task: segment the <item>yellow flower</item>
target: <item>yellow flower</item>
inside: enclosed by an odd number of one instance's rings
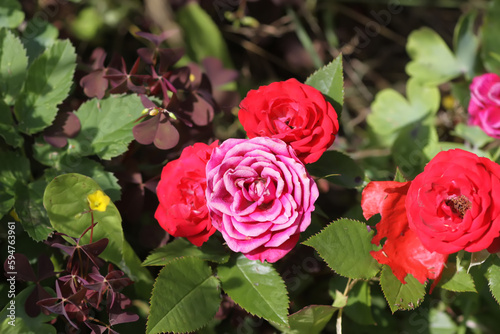
[[[94,210],[104,212],[110,202],[110,198],[100,190],[97,190],[97,191],[93,193],[88,195],[87,198],[91,210]]]

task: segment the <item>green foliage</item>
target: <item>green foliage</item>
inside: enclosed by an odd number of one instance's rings
[[[3,137],[6,143],[14,147],[19,147],[23,144],[24,140],[22,136],[18,133],[15,127],[14,122],[10,108],[7,104],[0,99],[0,136]]]
[[[363,169],[352,159],[345,153],[337,151],[325,151],[319,160],[314,163],[307,165],[308,172],[315,176],[326,178],[333,183],[350,188],[358,187],[362,185],[365,178]]]
[[[225,68],[233,68],[232,62],[225,42],[220,31],[211,18],[196,2],[192,2],[180,8],[176,13],[177,21],[183,30],[186,43],[186,49],[187,53],[192,60],[199,63],[205,58],[210,56],[220,59],[223,63]]]
[[[197,247],[186,239],[182,238],[179,238],[171,242],[160,248],[155,249],[145,260],[142,265],[145,266],[162,266],[167,264],[173,260],[178,258],[191,256],[199,258],[203,260],[220,263],[226,263],[229,259],[229,255],[226,249],[218,241],[213,238],[211,238],[200,247]]]
[[[289,326],[287,317],[289,302],[285,285],[283,281],[271,264],[248,260],[244,255],[233,256],[227,264],[219,265],[217,269],[217,274],[222,284],[223,290],[238,304],[248,312],[280,325]]]
[[[498,42],[498,31],[500,31],[500,0],[493,0],[489,2],[489,7],[486,13],[481,31],[482,35],[482,51],[481,55],[484,63],[484,65],[489,72],[493,72],[500,73],[500,45]]]
[[[47,184],[46,180],[40,179],[25,186],[17,188],[15,196],[15,209],[23,228],[33,240],[39,242],[47,239],[50,234],[54,231],[51,225],[46,211],[44,210],[42,201],[45,188]]]
[[[219,281],[214,277],[208,264],[203,260],[193,257],[186,257],[172,260],[161,271],[156,280],[151,298],[151,310],[148,319],[146,334],[169,332],[192,332],[208,324],[218,310],[221,300],[219,288]]]
[[[439,282],[439,286],[444,289],[457,292],[477,292],[475,286],[472,276],[463,268],[452,263],[449,263],[443,270],[442,277]]]
[[[52,227],[59,232],[78,238],[85,229],[91,225],[92,218],[89,212],[88,195],[98,190],[102,190],[96,182],[90,178],[81,174],[69,173],[54,178],[47,186],[43,198],[43,204],[47,211]],[[143,280],[150,281],[150,276],[146,269],[141,267],[139,258],[127,248],[131,247],[124,238],[121,223],[121,217],[115,205],[111,201],[104,212],[94,211],[94,222],[98,223],[93,229],[93,237],[95,241],[104,238],[109,238],[109,244],[100,256],[104,259],[117,265],[133,280],[138,281]],[[90,236],[86,234],[83,239],[87,244]]]
[[[289,327],[282,325],[272,324],[284,334],[300,334],[304,333],[313,334],[320,334],[334,314],[337,308],[329,305],[310,305],[293,314],[288,317]]]
[[[408,38],[407,47],[407,51],[412,60],[406,67],[406,72],[412,77],[423,83],[430,85],[438,85],[448,81],[458,76],[463,72],[460,63],[441,37],[436,32],[431,29],[424,27],[411,33]]]
[[[13,104],[25,80],[28,61],[25,50],[19,38],[5,28],[0,28],[0,99],[2,99],[9,105]]]
[[[474,27],[477,16],[477,11],[472,11],[467,13],[460,18],[455,28],[454,35],[454,45],[457,59],[461,67],[461,72],[466,74],[467,78],[472,78],[474,75],[474,68],[475,66],[479,43],[479,39],[474,32]]]
[[[76,64],[76,57],[75,50],[69,41],[57,41],[42,53],[29,67],[26,76],[26,81],[16,101],[15,108],[15,115],[19,122],[19,130],[25,133],[30,134],[38,132],[51,125],[58,111],[57,107],[67,96],[73,81],[73,75]]]
[[[344,309],[344,313],[354,321],[362,325],[372,325],[376,323],[375,319],[373,317],[371,309],[372,305],[372,302],[370,282],[366,281],[357,282],[349,292],[347,305]]]
[[[493,260],[487,270],[486,277],[488,279],[488,283],[489,289],[495,300],[500,304],[500,259],[497,257],[493,257]]]
[[[134,121],[141,116],[141,112],[144,108],[138,96],[134,95],[123,95],[121,96],[113,96],[101,100],[93,99],[81,105],[76,113],[81,123],[81,129],[78,135],[74,138],[68,140],[69,144],[68,151],[80,156],[98,155],[101,159],[108,160],[123,153],[127,150],[129,144],[133,139],[132,129],[135,124]]]
[[[21,39],[26,50],[29,60],[30,64],[46,49],[52,45],[57,39],[59,35],[58,29],[53,25],[46,21],[37,20],[37,17],[27,21],[26,29],[22,33]]]
[[[382,271],[380,279],[380,283],[386,299],[390,308],[393,313],[398,310],[412,310],[419,306],[423,300],[425,295],[425,288],[426,284],[422,284],[415,279],[411,274],[408,274],[405,279],[406,284],[402,284],[394,275],[388,266],[384,265]]]
[[[370,251],[377,250],[378,247],[371,243],[374,232],[368,230],[367,225],[357,221],[346,219],[339,219],[329,225],[322,231],[304,242],[304,244],[313,247],[331,268],[337,273],[343,276],[351,278],[368,279],[373,277],[378,273],[380,266],[376,260],[370,255]]]
[[[0,4],[0,27],[15,28],[21,24],[25,17],[23,10],[22,12],[22,7],[18,0],[3,0]]]
[[[470,126],[463,123],[456,124],[453,134],[463,139],[475,147],[480,148],[495,140],[486,134],[480,127],[476,126]]]
[[[372,111],[367,118],[367,122],[371,129],[377,136],[381,144],[391,147],[400,131],[411,124],[426,122],[433,117],[439,108],[440,100],[440,94],[437,87],[426,86],[414,79],[410,79],[407,84],[407,99],[393,89],[387,89],[383,90],[377,94],[374,101],[371,106]]]
[[[11,314],[8,308],[10,305],[10,300],[4,307],[0,313],[0,317],[1,321],[0,326],[0,332],[4,334],[37,334],[41,333],[46,334],[54,334],[57,332],[55,327],[47,323],[55,318],[55,314],[46,315],[42,312],[38,316],[33,318],[26,314],[24,307],[27,298],[36,287],[35,285],[31,285],[19,292],[13,300],[15,307],[14,314],[16,319],[12,322],[16,325],[14,326],[8,323],[12,320],[9,316]]]
[[[331,103],[338,115],[339,121],[342,111],[344,95],[343,78],[342,56],[338,56],[332,62],[316,71],[306,79],[305,84],[309,85],[317,89],[326,96],[326,97]]]

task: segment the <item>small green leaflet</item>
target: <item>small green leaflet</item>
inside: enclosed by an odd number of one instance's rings
[[[160,272],[155,282],[151,298],[151,306],[147,324],[146,334],[152,334],[168,332],[193,332],[208,324],[217,312],[221,301],[219,282],[213,275],[209,265],[203,260],[193,257],[186,257],[174,260],[166,265]]]
[[[351,278],[368,279],[376,275],[380,271],[380,266],[376,260],[370,255],[370,251],[375,251],[379,247],[371,243],[374,232],[369,230],[366,224],[357,221],[346,219],[339,219],[329,225],[322,231],[304,242],[305,245],[313,247],[325,261],[330,268],[340,275]]]
[[[243,255],[239,255],[232,258],[227,264],[219,265],[217,273],[222,285],[223,290],[238,304],[248,312],[280,325],[288,326],[288,310],[289,302],[285,283],[275,269],[268,263],[262,263],[257,260],[253,261],[249,260]]]
[[[459,266],[459,271],[455,263],[448,263],[443,270],[442,277],[439,282],[438,286],[444,289],[457,292],[476,292],[475,284],[471,275],[467,271],[467,270]]]
[[[19,26],[23,21],[25,17],[22,7],[18,0],[2,0],[0,3],[0,27],[15,28]]]
[[[490,291],[492,294],[495,300],[500,304],[500,260],[498,256],[494,256],[491,264],[487,270],[486,277],[488,280],[488,284]]]
[[[409,274],[405,277],[406,284],[402,284],[393,274],[389,266],[384,265],[382,271],[380,279],[380,283],[386,299],[393,314],[398,310],[412,310],[419,306],[423,300],[425,295],[425,290],[426,284],[422,284],[411,275]]]
[[[342,55],[339,55],[338,57],[328,64],[315,72],[306,79],[305,84],[309,85],[317,89],[325,95],[334,108],[337,113],[339,120],[342,112],[343,101],[344,95],[343,78]]]
[[[21,89],[25,80],[26,74],[26,69],[28,66],[28,59],[23,45],[18,37],[8,30],[3,27],[0,31],[0,100],[4,100],[7,105],[13,105],[15,100]]]
[[[285,334],[320,334],[332,317],[334,313],[338,308],[328,305],[309,305],[288,317],[290,328],[283,325],[271,324]]]
[[[170,242],[164,246],[156,249],[146,258],[142,265],[145,266],[163,266],[177,258],[190,256],[199,258],[205,260],[220,263],[226,263],[229,259],[229,254],[219,241],[212,237],[200,247],[194,245],[186,239],[182,238],[178,238],[172,242]]]
[[[20,94],[16,100],[15,109],[15,114],[18,121],[19,130],[27,134],[31,134],[36,133],[51,125],[58,111],[58,106],[66,98],[73,83],[73,75],[76,65],[76,58],[75,49],[68,40],[58,40],[47,49],[37,58],[31,64],[28,69],[24,86]]]

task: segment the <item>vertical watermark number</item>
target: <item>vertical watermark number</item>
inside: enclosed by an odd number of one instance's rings
[[[8,324],[15,327],[16,311],[15,301],[16,291],[16,277],[17,273],[16,269],[15,252],[16,237],[15,232],[16,227],[15,222],[8,222],[7,248],[7,254],[8,252],[6,271],[8,286],[8,297],[10,300],[7,309],[8,311],[7,316],[9,319]]]

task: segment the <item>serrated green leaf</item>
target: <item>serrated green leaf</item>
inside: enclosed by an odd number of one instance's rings
[[[414,79],[410,79],[406,85],[407,99],[393,89],[387,89],[383,90],[377,94],[374,101],[371,106],[372,112],[367,117],[367,121],[372,131],[378,136],[381,143],[385,146],[391,146],[397,137],[400,131],[409,125],[418,122],[423,122],[427,120],[431,120],[439,108],[440,102],[440,95],[438,87],[425,86]]]
[[[358,221],[346,219],[339,219],[329,225],[322,231],[304,242],[304,244],[313,247],[325,261],[331,269],[343,276],[355,279],[368,279],[376,275],[380,269],[380,265],[369,253],[379,248],[371,243],[374,232],[368,230],[367,225]]]
[[[19,130],[28,134],[32,134],[40,131],[52,124],[58,110],[58,106],[66,98],[73,83],[73,75],[76,65],[76,58],[75,49],[68,40],[64,41],[60,40],[56,42],[41,55],[29,66],[24,87],[16,101],[15,108],[15,114],[18,121]]]
[[[187,53],[192,60],[200,64],[205,57],[215,57],[222,61],[226,68],[234,68],[232,61],[224,39],[219,29],[208,13],[203,10],[197,2],[191,2],[186,5],[181,7],[176,13],[177,21],[182,28],[184,33],[184,38],[186,42],[186,49]]]
[[[13,105],[16,98],[25,80],[26,74],[26,69],[28,66],[28,59],[26,55],[26,52],[20,40],[13,33],[3,27],[0,31],[0,100],[3,99],[7,105]]]
[[[58,316],[54,314],[45,315],[42,311],[38,316],[33,318],[27,315],[24,309],[24,306],[28,297],[36,286],[35,285],[31,285],[19,292],[13,300],[15,307],[15,320],[12,322],[16,325],[14,326],[8,323],[12,320],[9,316],[12,313],[7,309],[10,305],[10,301],[6,304],[0,313],[0,332],[3,334],[50,334],[55,334],[57,331],[55,327],[47,323]],[[55,295],[51,289],[48,289],[52,295]]]
[[[248,312],[278,324],[288,326],[288,306],[289,302],[285,285],[282,279],[271,264],[248,260],[243,254],[232,258],[227,264],[219,265],[217,274],[222,284],[223,290],[238,304]]]
[[[18,0],[2,0],[0,4],[0,27],[15,28],[19,26],[23,21],[25,17],[22,7]]]
[[[43,204],[47,211],[52,226],[58,231],[73,237],[79,237],[85,229],[91,225],[92,216],[88,212],[89,208],[87,196],[98,190],[102,190],[96,182],[90,178],[80,174],[70,173],[58,176],[51,181],[46,188],[43,198]],[[104,212],[94,211],[94,222],[98,222],[93,231],[93,241],[105,238],[109,239],[108,245],[100,257],[115,264],[134,281],[144,279],[152,281],[148,270],[140,266],[140,261],[134,253],[130,254],[129,246],[124,238],[121,223],[121,217],[115,205],[111,201]],[[83,243],[89,243],[89,232],[82,239]],[[129,251],[124,255],[125,250]]]
[[[2,167],[0,170],[0,183],[9,194],[13,195],[17,187],[28,184],[31,176],[30,173],[30,162],[26,157],[22,155],[17,152],[9,151],[0,151],[0,160],[2,163]]]
[[[481,51],[482,51],[481,55],[485,66],[488,72],[500,73],[500,45],[498,42],[498,31],[500,31],[500,20],[498,19],[500,16],[500,0],[493,0],[489,2],[488,9],[486,10],[486,14],[483,20],[483,24],[481,28],[482,44]]]
[[[328,305],[309,305],[288,317],[290,328],[282,325],[271,324],[284,334],[301,334],[305,333],[312,334],[320,334],[332,317],[334,313],[338,308]]]
[[[53,25],[47,21],[40,20],[35,18],[28,21],[25,28],[22,33],[21,39],[26,49],[30,64],[41,54],[56,41],[59,35],[59,30]]]
[[[492,294],[494,299],[500,304],[500,260],[497,256],[493,258],[492,262],[488,268],[486,273],[486,277],[488,281],[488,283],[489,289]]]
[[[68,151],[75,155],[85,156],[97,154],[102,159],[108,160],[123,153],[127,150],[129,143],[134,139],[132,129],[135,125],[135,121],[141,114],[143,107],[139,97],[135,95],[123,95],[121,96],[114,96],[101,100],[93,99],[81,105],[76,114],[81,122],[81,129],[78,135],[74,138],[68,140],[70,149]]]
[[[457,60],[461,68],[461,72],[466,74],[471,79],[474,75],[474,67],[479,44],[479,40],[474,31],[475,22],[477,17],[477,11],[473,10],[463,15],[459,20],[454,31],[454,46]]]
[[[495,140],[486,134],[479,126],[473,126],[467,125],[463,123],[460,123],[456,125],[454,130],[452,134],[461,138],[473,145],[475,147],[479,148]]]
[[[54,230],[50,223],[46,210],[44,209],[42,200],[45,188],[47,183],[44,179],[40,179],[25,186],[18,187],[16,190],[15,201],[15,209],[23,228],[33,240],[38,242],[46,240],[48,237]]]
[[[144,266],[163,266],[177,258],[190,256],[199,258],[203,260],[221,263],[226,263],[229,259],[229,255],[225,248],[218,241],[213,238],[209,238],[200,248],[194,245],[186,239],[182,238],[178,238],[162,247],[154,250],[146,259],[142,264]]]
[[[342,112],[343,100],[344,96],[343,77],[342,56],[340,55],[330,63],[316,71],[306,79],[305,84],[309,85],[317,89],[326,96],[334,108],[338,115],[339,121]]]
[[[438,285],[442,288],[450,291],[461,292],[476,292],[474,281],[471,275],[463,268],[459,266],[459,271],[455,263],[448,263],[446,267],[443,270],[442,277]]]
[[[367,281],[360,281],[355,284],[353,288],[349,291],[348,298],[347,306],[343,309],[344,314],[346,315],[354,321],[362,325],[373,325],[376,323],[373,317],[371,309],[371,304],[370,283]]]
[[[460,63],[441,37],[434,30],[424,27],[412,32],[409,36],[406,48],[409,55],[412,60],[406,65],[406,72],[412,77],[425,84],[435,86],[451,80],[462,73]]]
[[[167,332],[192,332],[208,324],[219,308],[221,300],[219,288],[219,281],[214,277],[208,264],[200,259],[192,257],[186,257],[172,261],[161,270],[157,278],[152,292],[150,313],[148,318],[146,334],[151,334]]]
[[[393,313],[398,310],[412,310],[420,305],[424,298],[425,294],[425,288],[426,284],[422,284],[410,274],[407,275],[405,279],[406,284],[402,284],[393,274],[389,266],[384,265],[382,271],[380,279],[380,284],[390,308]]]
[[[4,187],[0,183],[0,219],[4,217],[4,215],[5,215],[10,212],[13,207],[15,203],[15,199],[13,194],[9,194],[6,192]]]
[[[14,147],[19,147],[23,144],[24,140],[22,136],[18,133],[14,124],[14,120],[9,106],[4,102],[0,98],[0,136],[3,137],[6,143]]]
[[[396,171],[394,178],[394,181],[399,182],[406,182],[408,181],[401,171],[402,170],[398,167],[397,166]]]
[[[306,165],[306,168],[312,175],[326,178],[333,183],[350,188],[354,188],[362,185],[365,177],[364,171],[354,160],[344,153],[339,151],[332,151],[334,150],[324,152],[320,159],[314,163]]]

